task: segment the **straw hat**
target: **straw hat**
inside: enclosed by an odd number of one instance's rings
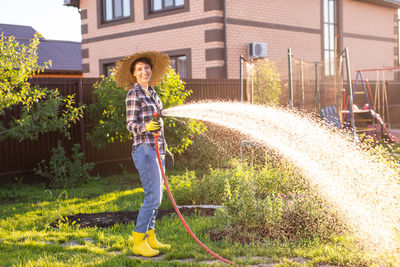
[[[161,80],[165,73],[167,72],[170,62],[169,56],[163,53],[156,51],[145,51],[143,52],[139,52],[132,55],[128,56],[121,60],[117,62],[113,72],[114,72],[114,78],[117,85],[126,89],[130,89],[135,82],[136,84],[136,79],[131,72],[131,66],[136,60],[141,58],[145,58],[149,59],[152,65],[152,75],[149,84],[153,86],[157,85]]]

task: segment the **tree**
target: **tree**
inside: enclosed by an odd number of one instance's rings
[[[31,86],[29,79],[50,66],[52,61],[46,62],[44,66],[39,66],[37,62],[38,57],[37,52],[38,46],[40,42],[40,34],[35,34],[28,46],[21,44],[15,40],[15,36],[6,37],[1,33],[0,41],[0,140],[10,137],[19,139],[20,141],[26,139],[37,139],[39,134],[55,131],[59,131],[63,133],[67,136],[70,134],[68,130],[73,124],[83,116],[83,106],[75,105],[74,95],[61,96],[57,89],[51,90],[37,86]]]
[[[275,65],[266,58],[264,59],[255,61],[250,74],[253,75],[253,103],[275,105],[279,104],[279,99],[281,91],[280,77]],[[248,78],[251,80],[251,77]]]
[[[125,100],[127,91],[117,86],[114,80],[113,76],[107,77],[102,76],[102,80],[94,85],[95,89],[93,93],[94,97],[93,102],[88,109],[90,116],[97,124],[90,133],[87,134],[87,139],[94,145],[99,148],[105,147],[107,145],[116,141],[125,142],[132,139],[132,134],[126,128],[126,121]],[[164,119],[165,125],[165,134],[170,152],[181,154],[192,142],[192,138],[206,130],[205,126],[201,122],[193,120],[179,120],[169,117]],[[156,86],[155,89],[163,104],[164,109],[183,104],[185,100],[190,94],[191,90],[185,90],[184,83],[172,68],[170,69],[159,86]]]

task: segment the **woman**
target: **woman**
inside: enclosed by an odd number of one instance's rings
[[[150,257],[158,255],[160,248],[170,248],[170,244],[161,244],[157,239],[155,235],[155,223],[157,212],[162,200],[163,190],[163,178],[158,163],[155,148],[155,141],[153,133],[159,131],[159,149],[164,169],[165,163],[166,144],[164,138],[162,120],[159,122],[152,120],[154,111],[159,114],[162,108],[162,104],[153,87],[159,83],[169,66],[169,59],[168,55],[155,51],[147,51],[134,54],[118,62],[114,73],[116,82],[119,86],[129,89],[126,99],[126,125],[128,130],[133,133],[133,140],[132,155],[134,163],[139,173],[143,188],[145,193],[144,202],[140,209],[135,228],[133,232],[133,253],[139,255]]]

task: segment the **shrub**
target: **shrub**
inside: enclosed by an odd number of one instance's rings
[[[245,175],[241,173],[241,168],[239,167],[232,170],[228,169],[210,169],[209,173],[200,177],[196,176],[195,171],[186,171],[186,173],[182,175],[169,176],[171,191],[179,204],[208,204],[221,205],[226,197],[225,195],[228,187],[236,187],[236,178]]]
[[[116,141],[124,142],[131,139],[131,133],[126,130],[126,121],[125,100],[127,92],[124,89],[117,86],[112,78],[102,76],[102,80],[94,84],[93,99],[93,103],[89,106],[88,111],[91,119],[97,122],[97,124],[91,132],[87,133],[86,138],[94,145],[98,148],[103,148],[108,144],[113,143]]]
[[[224,204],[226,210],[220,213],[220,219],[224,220],[226,224],[232,228],[247,232],[256,233],[259,238],[280,239],[282,240],[308,238],[314,237],[327,238],[332,234],[340,231],[343,227],[335,210],[320,199],[312,191],[307,188],[307,184],[301,176],[291,167],[288,168],[288,164],[283,164],[280,169],[276,169],[269,166],[259,170],[247,172],[246,177],[236,177],[237,182],[235,187],[230,187],[230,192],[226,192]],[[282,166],[287,166],[285,171]]]
[[[197,178],[194,171],[187,171],[184,175],[170,177],[171,181],[170,185],[174,196],[179,204],[217,204],[225,207],[217,213],[217,219],[228,228],[233,235],[238,236],[234,233],[245,232],[248,236],[245,241],[250,243],[249,237],[260,240],[265,238],[286,240],[316,237],[327,238],[332,234],[343,230],[343,226],[336,211],[319,198],[309,189],[306,181],[291,165],[283,161],[279,163],[277,159],[268,159],[266,165],[253,168],[246,168],[236,163],[234,168],[226,169],[210,169],[210,173]]]
[[[61,145],[61,141],[58,141],[58,146],[52,149],[52,155],[47,165],[45,159],[40,162],[35,170],[35,174],[40,175],[44,177],[49,179],[50,186],[56,188],[65,187],[69,185],[74,185],[80,182],[88,180],[91,176],[90,177],[89,173],[94,167],[94,163],[86,163],[82,164],[83,154],[80,150],[80,144],[74,144],[71,150],[71,159],[68,158],[64,149]]]
[[[279,99],[281,92],[280,76],[275,65],[267,59],[257,60],[255,61],[249,70],[249,76],[247,80],[250,83],[252,80],[253,96],[253,103],[275,105],[279,104]],[[250,95],[248,95],[248,99],[252,99]],[[251,84],[247,86],[251,89]],[[248,94],[252,94],[250,89]]]
[[[176,157],[176,168],[195,170],[199,171],[200,170],[208,171],[210,167],[213,168],[223,168],[232,167],[231,160],[240,156],[240,147],[239,149],[240,140],[245,138],[240,133],[208,122],[203,122],[207,130],[199,135],[193,138],[193,141],[189,147],[180,155]]]

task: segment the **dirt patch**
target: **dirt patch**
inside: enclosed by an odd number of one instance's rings
[[[51,224],[51,226],[57,228],[59,223],[66,222],[72,223],[74,222],[81,227],[94,227],[103,228],[110,227],[117,223],[122,224],[128,224],[126,223],[136,222],[138,211],[123,211],[121,212],[114,212],[92,213],[80,213],[75,215],[67,216],[63,216],[63,220],[59,219],[55,222]],[[214,216],[216,210],[212,208],[190,208],[184,207],[180,208],[180,212],[185,216],[197,215],[204,216]],[[173,208],[168,210],[158,210],[157,220],[169,214],[175,214],[175,210]]]

